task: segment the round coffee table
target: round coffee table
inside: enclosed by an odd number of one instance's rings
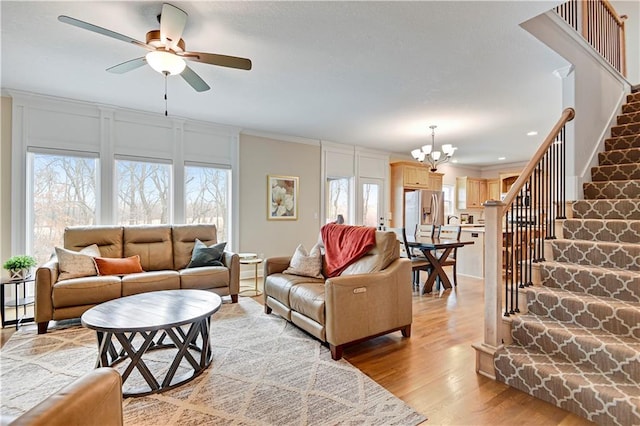
[[[210,365],[212,358],[210,335],[210,325],[211,317],[221,306],[221,299],[216,293],[200,290],[189,290],[185,289],[149,292],[115,299],[93,307],[82,315],[81,322],[85,327],[96,330],[99,350],[96,368],[114,366],[127,359],[131,360],[122,373],[124,396],[141,396],[161,392],[183,384],[195,378]],[[153,350],[174,348],[176,353],[168,368],[150,369],[145,362],[144,355]],[[125,389],[125,383],[135,367],[149,387],[135,389]],[[179,368],[193,370],[175,378]],[[155,359],[148,363],[155,366],[165,364]],[[156,378],[164,373],[164,379]]]

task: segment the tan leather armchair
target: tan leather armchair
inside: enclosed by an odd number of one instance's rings
[[[122,391],[122,383],[120,374],[112,368],[98,368],[77,379],[14,420],[7,423],[12,426],[70,426],[74,425],[93,426],[123,426]],[[7,419],[3,419],[3,424],[6,424]]]

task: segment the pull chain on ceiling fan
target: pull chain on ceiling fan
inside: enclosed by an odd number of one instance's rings
[[[165,116],[166,114],[166,82],[168,75],[180,75],[196,92],[202,92],[210,89],[209,85],[194,71],[187,65],[185,60],[226,67],[246,70],[250,70],[252,66],[251,60],[245,58],[202,52],[192,52],[186,51],[186,44],[181,37],[187,21],[187,13],[171,4],[165,3],[162,7],[162,11],[159,17],[160,29],[147,32],[145,43],[111,30],[64,15],[58,17],[59,21],[141,47],[149,51],[145,56],[129,60],[120,64],[110,67],[107,71],[119,74],[125,73],[147,64],[165,77]]]

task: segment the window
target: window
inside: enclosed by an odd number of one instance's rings
[[[379,223],[382,219],[379,193],[380,195],[381,184],[373,182],[363,182],[361,187],[362,191],[362,225],[365,226],[377,227]]]
[[[138,160],[116,159],[117,224],[127,225],[140,224],[165,224],[170,223],[169,213],[170,209],[171,165],[164,163]]]
[[[449,215],[454,215],[454,210],[453,208],[454,204],[454,199],[455,185],[443,185],[444,199],[444,213],[445,217]]]
[[[326,214],[325,223],[335,222],[339,214],[342,215],[346,222],[350,220],[349,212],[350,194],[350,178],[328,178],[326,188]]]
[[[230,241],[229,223],[230,217],[231,170],[206,166],[186,165],[185,170],[185,223],[215,223],[218,234],[218,241]]]
[[[28,155],[29,168],[31,172],[28,198],[31,209],[31,221],[27,224],[29,237],[27,251],[36,258],[39,264],[46,262],[49,258],[54,246],[61,246],[63,242],[63,234],[65,226],[82,225],[92,225],[96,223],[97,158],[85,156],[31,152]]]

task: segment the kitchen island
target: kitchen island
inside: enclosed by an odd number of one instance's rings
[[[484,278],[484,244],[485,228],[481,225],[462,225],[460,241],[473,241],[474,244],[458,249],[457,256],[457,273],[463,275],[478,278]]]

